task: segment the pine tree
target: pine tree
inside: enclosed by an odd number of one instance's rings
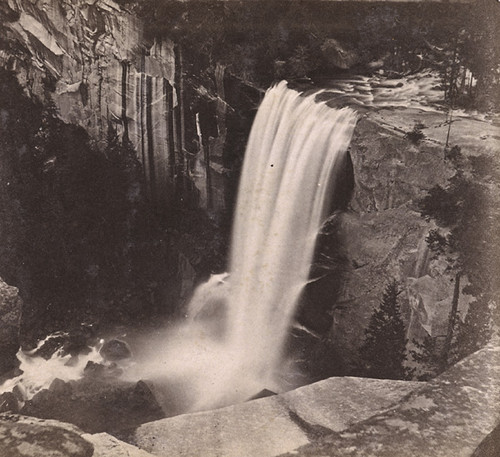
[[[418,380],[426,381],[435,377],[442,371],[442,356],[441,358],[442,352],[440,349],[437,338],[427,335],[422,342],[415,340],[412,341],[414,347],[415,348],[409,351],[412,359],[417,363],[418,367],[416,370],[416,376]]]
[[[363,365],[362,374],[369,377],[384,379],[406,379],[411,375],[411,371],[403,365],[407,358],[406,347],[407,341],[405,327],[401,314],[398,298],[400,291],[396,281],[392,280],[385,288],[379,310],[375,310],[365,331],[365,340],[360,349],[360,354]]]
[[[488,301],[485,297],[481,297],[470,304],[467,313],[463,322],[459,321],[457,326],[456,339],[451,349],[451,364],[471,354],[486,345],[490,340],[493,333],[492,306],[494,306],[493,302]]]
[[[467,355],[485,345],[491,338],[493,325],[499,325],[497,313],[491,313],[497,303],[500,290],[500,278],[497,267],[500,261],[500,233],[498,229],[500,222],[500,213],[498,209],[500,168],[495,158],[487,155],[467,157],[462,154],[459,147],[453,147],[448,158],[455,167],[455,175],[451,177],[445,187],[434,186],[419,203],[421,214],[428,220],[434,219],[439,228],[430,232],[427,241],[435,256],[442,256],[448,264],[448,272],[455,274],[455,288],[452,300],[448,330],[445,343],[441,349],[440,372]],[[459,296],[462,291],[476,297],[476,302],[472,303],[463,323],[458,318],[458,306]],[[465,287],[461,287],[460,283],[463,276]]]

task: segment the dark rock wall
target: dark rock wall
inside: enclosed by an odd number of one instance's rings
[[[47,102],[53,101],[62,120],[84,127],[103,147],[111,124],[122,138],[131,142],[143,164],[151,198],[161,205],[171,204],[175,196],[176,175],[182,158],[179,128],[179,99],[176,80],[176,57],[173,43],[167,40],[149,43],[144,38],[143,23],[111,0],[85,1],[52,0],[44,2],[32,2],[28,0],[8,2],[13,20],[3,23],[5,38],[10,44],[11,52],[1,52],[0,57],[1,64],[16,71],[19,80],[29,93]]]
[[[18,290],[14,287],[7,285],[0,277],[0,376],[4,373],[16,367],[17,363],[16,355],[19,345],[19,330],[22,308],[22,301],[18,294]]]

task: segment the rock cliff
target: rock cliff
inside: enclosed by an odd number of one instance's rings
[[[226,210],[229,219],[245,142],[254,112],[262,94],[261,90],[235,77],[220,63],[215,64],[213,81],[199,81],[190,94],[190,110],[184,110],[182,56],[181,49],[169,40],[149,41],[145,35],[144,24],[124,8],[111,0],[9,0],[3,5],[1,65],[14,70],[28,93],[47,102],[53,102],[63,120],[83,126],[100,143],[104,144],[110,129],[132,143],[142,164],[149,195],[159,208],[165,208],[176,199],[184,204],[190,199],[187,178],[195,183],[196,205],[218,216]],[[443,152],[447,126],[443,112],[400,108],[367,111],[357,127],[350,151],[355,188],[350,210],[335,217],[335,235],[343,247],[341,263],[325,273],[321,280],[310,285],[306,301],[319,302],[320,312],[310,318],[308,324],[328,334],[346,364],[354,358],[373,308],[378,305],[384,285],[392,277],[404,286],[403,307],[409,339],[444,335],[453,292],[453,278],[447,275],[442,264],[430,256],[425,239],[432,225],[424,221],[416,210],[415,202],[432,186],[444,183],[451,173]],[[468,154],[495,149],[495,127],[488,121],[463,117],[455,120],[453,143],[462,145]],[[182,278],[182,298],[188,297],[197,278],[193,266],[198,260],[186,255],[188,248],[181,248],[176,273]],[[424,122],[426,139],[417,146],[403,136],[415,121]],[[467,307],[467,297],[461,296],[461,310]],[[337,49],[340,45],[332,40],[327,46]]]
[[[9,44],[0,54],[0,62],[4,67],[13,69],[26,90],[46,103],[53,102],[60,116],[64,121],[82,126],[100,143],[105,143],[110,128],[115,129],[122,138],[132,142],[142,162],[151,197],[167,204],[174,198],[176,176],[182,164],[181,139],[178,96],[176,86],[175,45],[169,40],[149,42],[145,39],[142,22],[111,0],[8,0],[6,20],[3,24],[5,39]]]
[[[446,270],[446,262],[432,255],[425,240],[434,223],[422,219],[416,203],[436,184],[444,185],[454,172],[453,168],[444,156],[446,137],[445,112],[410,109],[384,109],[367,112],[358,123],[350,149],[355,180],[355,188],[350,210],[336,217],[335,227],[348,259],[332,314],[331,339],[345,362],[354,360],[373,310],[379,306],[384,286],[394,277],[403,289],[400,300],[410,343],[413,339],[422,340],[426,335],[445,338],[454,287],[454,275]],[[493,122],[467,116],[459,118],[451,131],[451,143],[462,145],[466,155],[491,154],[495,149],[495,132],[497,128]],[[404,137],[415,122],[421,122],[426,126],[423,131],[425,139],[416,145]],[[461,293],[458,307],[463,317],[472,297]],[[482,141],[470,142],[471,131],[481,132]]]

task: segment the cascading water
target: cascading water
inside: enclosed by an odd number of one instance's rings
[[[230,259],[230,278],[231,288],[227,327],[229,344],[237,349],[241,362],[253,375],[266,379],[279,364],[283,344],[287,336],[300,294],[307,281],[316,239],[336,176],[336,167],[342,164],[344,154],[350,142],[356,119],[355,113],[348,108],[336,110],[315,102],[315,95],[304,96],[287,88],[283,81],[267,93],[255,119],[246,152],[236,211]]]
[[[239,190],[230,253],[230,276],[221,300],[220,281],[215,281],[213,294],[206,294],[207,284],[203,285],[203,299],[196,293],[191,305],[191,314],[201,313],[204,306],[213,306],[214,299],[222,309],[217,318],[224,319],[218,341],[217,358],[222,365],[215,364],[209,368],[216,371],[204,388],[209,404],[224,403],[246,398],[264,387],[279,389],[274,382],[281,362],[283,346],[288,334],[301,292],[307,281],[316,239],[335,180],[337,167],[341,166],[356,123],[356,114],[350,108],[334,109],[315,101],[317,93],[306,96],[287,88],[286,82],[282,82],[268,91],[257,113],[248,142]],[[209,407],[201,401],[197,407]]]
[[[277,380],[283,363],[283,349],[302,290],[307,281],[317,236],[333,189],[356,123],[356,113],[348,108],[334,109],[316,101],[316,93],[305,95],[287,88],[285,81],[267,91],[257,113],[248,142],[240,184],[232,237],[229,274],[216,275],[196,290],[189,306],[188,319],[182,324],[166,330],[164,335],[154,336],[148,335],[134,346],[134,362],[126,368],[122,378],[132,380],[151,379],[160,390],[163,385],[168,403],[174,397],[179,406],[176,412],[206,409],[246,400],[263,389],[282,390]],[[29,370],[29,363],[23,363],[22,370]],[[18,378],[31,379],[28,372]],[[84,366],[77,366],[79,377]]]

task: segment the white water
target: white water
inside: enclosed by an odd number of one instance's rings
[[[267,93],[256,116],[247,147],[238,196],[230,258],[230,275],[231,289],[227,327],[227,341],[236,351],[245,370],[264,380],[279,366],[282,348],[288,334],[300,294],[308,279],[317,234],[323,221],[324,212],[334,185],[336,166],[342,164],[345,151],[349,145],[356,121],[355,113],[349,108],[333,109],[315,101],[315,96],[304,96],[286,88],[286,83],[282,82]]]
[[[57,378],[66,382],[80,379],[88,362],[102,363],[103,359],[99,353],[100,346],[90,348],[87,354],[72,357],[70,354],[63,354],[61,350],[55,351],[53,355],[47,360],[40,356],[34,356],[37,350],[41,348],[46,342],[52,338],[67,335],[64,333],[61,332],[50,335],[38,343],[37,347],[29,351],[18,350],[17,357],[20,363],[19,369],[23,372],[19,376],[6,380],[0,387],[0,393],[12,391],[17,386],[22,401],[30,399],[41,390],[49,388],[52,382]]]
[[[192,409],[203,409],[244,400],[263,389],[280,390],[278,373],[283,366],[283,347],[289,332],[301,292],[307,282],[317,236],[335,181],[336,167],[341,165],[356,122],[356,114],[350,108],[334,109],[315,101],[318,93],[306,96],[287,88],[285,81],[268,91],[257,113],[248,142],[239,190],[231,245],[229,278],[218,275],[198,288],[190,304],[190,321],[165,353],[180,361],[176,369],[181,369],[200,395]],[[174,364],[166,363],[171,370]]]
[[[287,88],[285,81],[268,91],[257,113],[248,142],[239,190],[230,255],[230,273],[214,276],[195,291],[185,323],[166,330],[164,335],[147,335],[134,349],[134,363],[126,369],[123,378],[131,380],[150,379],[160,388],[164,386],[165,396],[176,397],[182,411],[207,409],[246,400],[264,388],[280,391],[279,372],[284,369],[283,347],[289,332],[301,292],[307,281],[317,236],[335,181],[336,167],[341,165],[356,122],[356,114],[350,108],[334,109],[316,101],[317,93],[305,96]],[[50,361],[25,359],[21,367],[26,372],[13,383],[28,385],[32,393],[48,385],[56,376],[67,380],[80,378],[88,357],[82,359],[76,367],[65,367],[63,358],[59,357],[61,370],[57,370],[58,357],[54,356]],[[40,383],[37,389],[30,384],[38,375]],[[50,365],[50,376],[39,378]],[[90,357],[99,356],[95,350]]]

